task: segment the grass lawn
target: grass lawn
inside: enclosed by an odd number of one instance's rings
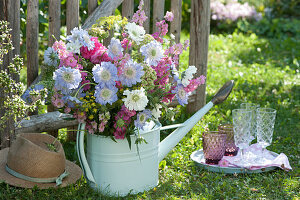
[[[207,79],[207,101],[209,101],[215,93],[226,81],[231,79],[235,80],[235,86],[229,98],[223,103],[214,107],[203,118],[167,156],[160,164],[160,184],[152,190],[136,195],[129,195],[125,199],[273,199],[300,199],[300,125],[299,121],[300,89],[300,78],[299,74],[300,66],[300,42],[299,38],[274,39],[260,38],[255,35],[247,35],[235,33],[228,35],[210,35]],[[238,107],[241,102],[257,102],[262,107],[271,107],[277,109],[277,115],[272,145],[267,148],[278,153],[284,152],[288,157],[294,171],[288,172],[278,169],[271,172],[258,174],[240,174],[230,175],[208,172],[197,167],[189,157],[192,152],[202,148],[201,133],[205,128],[215,129],[221,121],[231,121],[231,110]],[[22,189],[9,186],[3,183],[0,184],[0,199],[111,199],[95,192],[82,180],[73,185],[62,189],[39,190],[35,189]],[[76,159],[74,144],[64,143],[67,159]],[[181,58],[182,66],[188,66],[188,51]],[[182,121],[189,116],[180,111],[178,121]],[[184,34],[183,39],[189,37]]]

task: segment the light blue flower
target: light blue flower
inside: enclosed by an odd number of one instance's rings
[[[118,90],[115,86],[111,86],[109,87],[105,86],[103,87],[99,85],[98,85],[94,88],[96,89],[95,92],[94,96],[96,97],[95,101],[100,104],[102,105],[106,105],[108,102],[111,105],[118,100],[117,94],[116,94]]]
[[[72,34],[67,36],[67,41],[72,43],[76,43],[77,40],[82,46],[84,46],[88,48],[88,50],[92,50],[93,49],[95,45],[94,46],[94,41],[91,40],[91,36],[89,35],[87,31],[80,28],[75,27],[71,32],[71,33]]]
[[[147,44],[142,46],[140,49],[140,51],[145,58],[144,59],[145,62],[149,65],[157,66],[157,65],[162,57],[163,57],[163,49],[161,44],[155,40]]]
[[[151,116],[151,111],[149,109],[145,109],[143,112],[139,112],[137,115],[137,119],[134,122],[135,126],[140,129],[145,130],[142,128],[146,125],[145,124],[147,121]]]
[[[185,106],[183,105],[188,104],[188,99],[189,93],[187,93],[184,89],[184,88],[183,84],[178,84],[174,90],[172,92],[176,94],[177,99],[180,105]]]
[[[122,55],[123,49],[121,43],[119,39],[112,38],[109,46],[108,47],[108,56],[110,56],[112,58],[119,56],[121,53]]]
[[[63,102],[69,106],[67,107],[74,108],[76,104],[77,104],[81,105],[82,103],[80,100],[75,97],[71,96],[64,96],[63,95],[62,100],[65,101]]]
[[[125,86],[131,87],[131,86],[136,84],[137,82],[141,82],[141,78],[144,74],[143,67],[141,64],[137,63],[130,59],[124,66],[124,67],[121,74],[119,76],[119,80],[121,81],[122,85],[127,85]]]
[[[94,81],[100,85],[102,87],[106,86],[108,87],[117,85],[116,84],[115,80],[116,81],[118,80],[117,71],[117,67],[113,64],[109,62],[102,62],[100,67],[99,63],[95,65],[92,70],[93,76]]]
[[[34,101],[32,101],[33,99],[33,98],[31,94],[30,94],[33,90],[37,92],[41,91],[41,90],[45,89],[44,85],[40,84],[37,84],[27,89],[21,97],[24,101],[30,104]]]
[[[58,64],[58,58],[59,60],[57,52],[51,47],[48,47],[46,51],[44,53],[44,63],[49,66],[55,66],[55,68]]]
[[[63,94],[68,94],[74,89],[78,88],[79,85],[82,80],[80,71],[78,70],[80,69],[75,69],[68,67],[63,66],[55,71],[53,74],[53,79],[55,82],[55,88],[62,91]]]

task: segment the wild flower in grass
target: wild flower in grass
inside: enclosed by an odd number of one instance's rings
[[[103,87],[99,85],[98,85],[94,88],[96,88],[95,93],[95,97],[96,97],[95,101],[100,104],[102,105],[106,105],[108,102],[111,105],[118,100],[117,94],[116,94],[118,90],[116,87],[112,86],[109,87],[105,86]]]
[[[163,50],[162,46],[159,42],[155,41],[153,41],[145,45],[143,45],[140,49],[140,51],[145,58],[144,57],[145,62],[149,65],[157,66],[158,63],[163,56]]]
[[[130,87],[133,85],[134,85],[139,82],[141,82],[141,78],[144,74],[143,67],[141,64],[137,63],[130,59],[124,66],[121,73],[119,73],[119,79],[123,85]]]
[[[57,66],[58,64],[58,58],[59,60],[57,52],[52,48],[50,47],[48,47],[44,54],[44,63],[49,66]]]
[[[63,94],[67,94],[73,89],[79,88],[78,87],[79,85],[82,80],[80,71],[77,69],[73,69],[69,67],[65,67],[63,66],[55,71],[53,74],[53,79],[55,82],[55,87],[57,90],[61,90]]]
[[[121,100],[123,101],[125,106],[130,110],[140,111],[144,110],[148,103],[148,99],[145,93],[144,87],[139,90],[131,90],[133,91],[126,90],[122,93],[127,97]]]
[[[144,130],[143,127],[144,127],[146,122],[151,116],[151,111],[149,109],[145,109],[143,112],[139,112],[137,115],[137,119],[134,122],[135,126],[140,129]]]
[[[145,29],[141,26],[137,25],[134,23],[129,23],[124,27],[127,29],[127,33],[128,33],[130,38],[138,44],[142,41],[143,41],[145,33]]]
[[[180,105],[185,106],[183,105],[188,104],[188,96],[189,96],[187,92],[185,90],[183,85],[182,84],[178,84],[176,88],[172,92],[176,94],[177,99]]]
[[[93,76],[94,81],[100,85],[98,86],[104,87],[104,86],[108,87],[117,85],[116,84],[115,80],[116,81],[118,80],[117,71],[117,69],[115,65],[109,62],[102,62],[101,65],[97,64],[94,66],[92,70]]]
[[[119,39],[112,38],[109,46],[108,47],[108,56],[110,56],[112,58],[119,56],[122,54],[123,48]]]
[[[174,18],[174,14],[171,12],[167,11],[164,17],[166,20],[171,22],[171,20],[172,22]]]

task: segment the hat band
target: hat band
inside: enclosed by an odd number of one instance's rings
[[[64,171],[60,176],[51,178],[36,178],[27,176],[19,173],[11,169],[6,165],[6,171],[10,174],[18,178],[29,181],[39,183],[49,183],[56,182],[56,186],[58,186],[62,184],[62,181],[64,177],[68,176],[68,172]]]

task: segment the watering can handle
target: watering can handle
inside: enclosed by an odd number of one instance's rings
[[[84,175],[87,180],[95,184],[96,184],[96,182],[89,166],[85,155],[84,148],[84,135],[85,125],[84,123],[80,123],[78,127],[76,142],[76,149],[80,163]]]

